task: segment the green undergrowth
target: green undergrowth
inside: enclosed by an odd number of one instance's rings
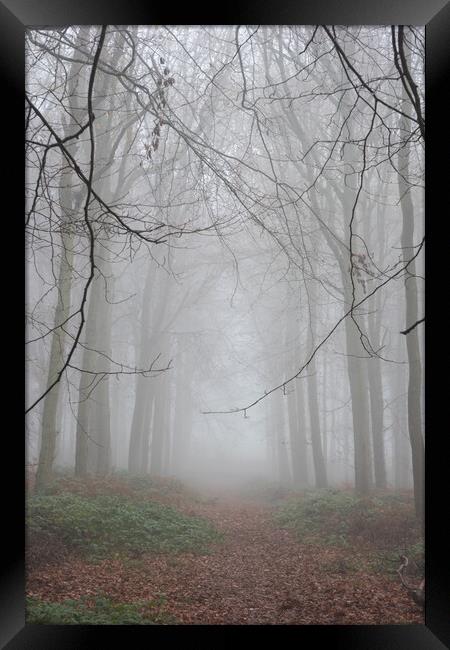
[[[385,573],[396,576],[400,563],[400,555],[408,556],[409,564],[407,571],[409,576],[423,576],[425,569],[425,550],[423,540],[420,540],[415,543],[383,550],[374,550],[368,559],[369,568],[376,573]]]
[[[57,540],[65,546],[79,550],[92,559],[99,559],[116,554],[138,554],[146,552],[175,552],[191,551],[201,553],[207,553],[211,544],[220,540],[220,536],[210,522],[202,518],[183,514],[173,507],[123,494],[98,494],[94,496],[85,496],[68,492],[57,494],[38,495],[29,498],[27,504],[27,529],[30,539]]]
[[[424,548],[420,530],[415,517],[413,500],[409,495],[385,492],[364,497],[360,497],[349,491],[330,489],[305,492],[289,500],[276,511],[275,518],[276,522],[280,527],[293,529],[300,541],[307,543],[317,543],[333,545],[352,550],[357,544],[359,548],[365,548],[369,569],[375,571],[394,575],[400,563],[399,559],[400,555],[407,555],[410,561],[412,571],[423,572],[424,558]]]
[[[174,624],[178,621],[171,615],[164,611],[165,599],[160,598],[150,601],[131,603],[125,603],[115,602],[104,596],[83,597],[78,600],[66,600],[62,602],[50,602],[31,597],[27,598],[26,617],[27,623],[35,624],[54,625],[154,625]]]
[[[84,478],[75,477],[69,474],[60,472],[41,494],[52,495],[66,493],[76,494],[83,496],[117,495],[128,496],[134,499],[149,499],[163,497],[173,498],[182,497],[188,498],[193,496],[190,489],[177,479],[168,477],[133,476],[126,472],[118,471],[108,476],[102,477],[96,477],[92,476]]]

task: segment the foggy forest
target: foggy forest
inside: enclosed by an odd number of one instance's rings
[[[26,164],[26,436],[27,622],[44,624],[274,625],[423,623],[424,584],[424,28],[403,26],[81,26],[27,29],[25,114]]]

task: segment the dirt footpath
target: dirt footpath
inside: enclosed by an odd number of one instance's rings
[[[130,602],[159,599],[165,612],[173,614],[181,624],[407,624],[424,622],[423,615],[395,580],[358,568],[358,557],[364,565],[364,550],[356,548],[346,549],[298,543],[292,532],[276,528],[272,519],[272,507],[263,504],[230,498],[220,498],[214,503],[190,506],[188,512],[210,518],[224,535],[224,541],[208,555],[185,553],[178,555],[146,555],[133,559],[110,558],[96,564],[90,564],[73,555],[58,563],[46,564],[30,571],[27,577],[27,594],[56,601],[101,593],[121,602]]]

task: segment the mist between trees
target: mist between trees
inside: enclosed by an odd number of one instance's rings
[[[80,477],[119,470],[224,485],[261,477],[295,488],[351,485],[362,495],[375,488],[414,488],[417,516],[423,517],[424,477],[423,399],[424,123],[423,84],[424,32],[418,27],[235,26],[213,27],[75,26],[28,31],[26,63],[26,180],[27,466],[39,492],[62,467]]]

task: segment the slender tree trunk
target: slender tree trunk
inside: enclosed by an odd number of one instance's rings
[[[374,465],[375,484],[376,488],[383,489],[387,487],[385,457],[385,452],[383,424],[383,411],[384,407],[383,400],[383,390],[380,363],[378,357],[373,357],[368,360],[368,372],[371,420],[372,438]]]
[[[60,382],[53,387],[44,399],[42,422],[41,443],[35,487],[37,491],[43,491],[51,479],[56,449],[57,431],[57,413],[60,390]],[[63,243],[58,282],[58,297],[54,321],[55,327],[67,319],[70,312],[70,298],[73,254],[71,238],[65,237],[63,233]],[[52,335],[49,367],[47,381],[47,387],[54,381],[63,363],[65,337],[64,329],[58,328]]]
[[[343,436],[344,434],[344,481],[346,485],[349,483],[350,473],[349,471],[351,463],[351,458],[350,439],[349,441],[350,436],[348,431],[345,426]]]
[[[60,178],[59,200],[62,213],[61,222],[61,233],[62,244],[57,287],[58,295],[53,324],[55,328],[51,338],[51,348],[46,387],[50,386],[56,378],[63,364],[66,335],[64,329],[57,326],[66,321],[70,313],[70,304],[72,277],[73,249],[73,237],[68,229],[73,215],[79,207],[81,194],[74,201],[73,184],[74,175],[72,170],[63,165],[63,171]],[[41,435],[41,443],[35,487],[37,491],[43,490],[51,479],[56,450],[57,432],[57,413],[61,382],[58,382],[43,400],[43,409]],[[70,65],[67,72],[69,105],[68,117],[64,123],[64,136],[72,134],[76,128],[78,116],[80,112],[77,91],[80,80],[81,64],[74,61]],[[72,141],[66,145],[72,155],[76,155],[78,145]],[[86,27],[81,27],[75,41],[79,44],[85,33]]]
[[[289,429],[289,436],[291,453],[292,475],[293,483],[294,487],[300,489],[306,487],[307,483],[307,452],[304,431],[305,422],[304,417],[300,418],[298,412],[297,391],[302,390],[302,386],[295,384],[295,389],[287,398],[288,417]]]
[[[174,420],[173,431],[172,462],[172,470],[176,476],[181,475],[189,453],[190,440],[192,428],[193,404],[190,377],[192,376],[189,351],[182,351],[177,357],[177,370],[176,379]]]
[[[88,472],[101,476],[105,476],[110,472],[111,464],[111,421],[110,386],[109,378],[111,350],[111,305],[108,301],[113,298],[112,283],[109,283],[108,297],[104,293],[103,279],[98,276],[90,298],[89,316],[93,318],[94,340],[89,342],[88,346],[96,352],[86,356],[86,362],[93,365],[82,367],[86,369],[105,372],[105,375],[87,375],[86,380],[91,387],[95,387],[86,403],[88,411],[87,419],[89,427],[89,435],[87,449],[88,460],[87,465]],[[105,277],[109,276],[110,266],[104,251],[102,263],[102,272]]]
[[[325,357],[323,362],[322,399],[322,431],[323,451],[324,461],[327,471],[327,476],[329,471],[329,463],[327,421],[327,361]]]
[[[422,432],[422,415],[421,411],[422,389],[422,368],[419,343],[419,329],[415,328],[405,336],[409,367],[408,390],[408,427],[411,446],[416,515],[423,523],[424,519],[425,495],[425,459],[424,440]],[[405,263],[411,256],[417,243],[414,238],[414,209],[411,196],[411,189],[406,180],[409,176],[409,165],[410,145],[407,139],[410,132],[410,126],[403,117],[400,122],[400,126],[404,141],[398,155],[398,178],[401,210],[402,214],[402,232],[401,241]],[[418,305],[418,297],[416,276],[416,265],[415,260],[409,264],[405,278],[406,319],[405,324],[408,328],[419,320]],[[405,94],[403,100],[403,106],[407,105]]]
[[[143,421],[143,433],[141,442],[142,446],[140,454],[140,460],[138,472],[142,475],[146,475],[149,470],[149,455],[151,431],[154,413],[155,399],[154,393],[152,392],[144,407],[145,411]]]
[[[151,272],[153,268],[149,266],[144,289],[141,319],[141,337],[138,357],[142,368],[150,365],[151,359],[156,357],[157,352],[163,350],[165,341],[161,334],[165,314],[170,296],[171,287],[166,274],[161,278]],[[145,436],[153,436],[153,424],[160,418],[158,414],[160,405],[155,403],[154,407],[156,419],[146,421],[146,404],[158,390],[159,384],[165,378],[162,376],[149,379],[138,375],[137,381],[135,402],[130,436],[129,457],[129,462],[128,466],[131,473],[139,473],[141,469],[141,457],[143,446],[149,444],[144,440]],[[151,296],[155,296],[158,292],[159,294],[152,307]],[[152,466],[150,462],[150,471],[152,471]]]
[[[266,436],[266,450],[270,477],[274,480],[277,478],[277,458],[276,435],[273,428],[272,417],[272,408],[271,399],[269,398],[266,402],[266,424],[265,428]]]
[[[96,389],[95,393],[96,435],[96,439],[99,445],[97,454],[96,475],[103,476],[109,474],[111,467],[111,411],[109,389],[109,376],[106,376]],[[110,305],[106,305],[106,309],[107,313],[104,320],[102,319],[101,333],[103,336],[103,346],[98,339],[98,349],[109,355],[111,354],[110,338],[111,330]],[[103,358],[102,362],[108,370],[109,366],[106,358]]]
[[[326,467],[323,454],[320,426],[319,408],[318,399],[317,382],[316,361],[314,357],[308,366],[307,386],[308,388],[308,399],[311,429],[311,435],[312,451],[315,474],[315,483],[317,488],[324,488],[328,486]],[[314,295],[310,295],[310,316],[311,320],[308,335],[308,350],[312,350],[314,343],[312,332],[315,326],[315,312]]]
[[[331,484],[336,483],[337,467],[337,438],[335,422],[336,418],[334,408],[331,413],[331,417],[330,430],[331,434],[330,441],[330,457],[328,471],[329,480]]]
[[[89,290],[88,307],[85,330],[85,347],[83,351],[81,369],[85,371],[105,373],[103,377],[85,372],[81,373],[79,388],[79,405],[77,418],[75,475],[84,477],[89,473],[105,475],[110,471],[111,461],[111,418],[110,411],[109,378],[111,346],[111,308],[104,287],[104,281],[100,274],[96,274]],[[96,134],[96,148],[93,181],[96,191],[108,202],[114,202],[122,188],[112,188],[110,175],[101,171],[105,164],[114,165],[111,150],[111,130],[114,112],[109,109],[107,120]],[[99,81],[93,89],[93,103],[95,109],[103,102],[115,81],[112,76],[99,72]],[[100,255],[96,245],[95,256],[96,267],[101,269],[104,277],[110,277],[110,266],[107,250]],[[111,65],[115,66],[121,55],[120,48],[114,47]],[[119,36],[113,35],[112,45],[117,45]],[[123,157],[119,172],[123,172],[126,161]],[[111,295],[111,282],[108,286]]]
[[[146,399],[149,388],[148,383],[150,380],[138,375],[136,379],[136,390],[130,436],[128,463],[128,469],[131,474],[138,474],[141,470],[141,455],[143,444],[144,434],[150,435],[150,419],[146,428],[145,425],[145,412],[147,400]],[[138,358],[138,362],[143,368],[148,363],[149,355],[150,307],[150,303],[152,291],[152,270],[149,264],[144,287],[141,314],[141,328]]]
[[[386,461],[384,433],[384,397],[382,376],[381,361],[377,355],[367,359],[367,366],[369,387],[372,441],[374,468],[375,487],[379,489],[385,489],[387,485]],[[368,331],[371,344],[374,349],[381,349],[380,316],[382,307],[380,295],[380,291],[368,300]],[[383,226],[383,219],[385,212],[384,206],[377,205],[377,243],[384,257],[385,250],[385,234]],[[370,239],[369,220],[366,219],[364,235],[367,246]]]
[[[347,366],[352,403],[352,413],[354,444],[355,487],[357,493],[364,495],[369,493],[372,483],[371,453],[370,446],[370,413],[366,359],[368,353],[362,344],[355,320],[363,326],[364,318],[359,309],[355,309],[352,315],[345,319]],[[352,304],[353,294],[357,300],[361,292],[354,276],[354,286],[353,287],[350,271],[345,267],[350,266],[350,258],[345,259],[341,256],[340,267],[344,291],[345,308],[348,309]],[[350,233],[349,225],[354,206],[358,207],[356,191],[347,184],[343,191],[341,203],[346,232]],[[351,166],[352,162],[349,147],[345,147],[343,158],[345,163]],[[349,105],[342,107],[343,117],[348,118]],[[356,246],[356,239],[352,239],[352,245]]]
[[[76,441],[75,475],[79,477],[85,477],[90,471],[94,471],[95,465],[93,458],[89,458],[89,441],[94,439],[91,433],[91,428],[94,424],[93,414],[90,408],[90,395],[96,380],[94,376],[88,372],[81,372],[78,392],[79,400],[77,416]],[[88,299],[88,307],[86,319],[84,343],[82,355],[81,368],[86,371],[95,372],[97,357],[95,350],[96,341],[97,313],[101,297],[101,279],[97,273],[90,287],[90,293]]]
[[[308,461],[308,450],[306,434],[307,420],[306,416],[304,388],[304,379],[299,379],[295,384],[295,394],[297,422],[296,435],[295,437],[296,441],[298,474],[299,478],[298,487],[303,488],[307,487],[309,482]]]
[[[156,380],[158,384],[155,390],[154,419],[153,419],[150,458],[150,474],[154,476],[158,476],[162,475],[163,452],[164,439],[168,431],[168,406],[167,383],[167,377],[164,375]]]
[[[369,438],[370,425],[369,418],[369,406],[367,384],[367,374],[364,360],[356,356],[361,354],[361,346],[356,326],[348,317],[345,321],[345,326],[347,349],[347,365],[352,403],[352,415],[354,438],[355,487],[359,494],[369,494],[371,483],[370,449]]]
[[[317,389],[316,370],[314,359],[308,366],[308,398],[311,429],[311,437],[312,451],[315,474],[315,484],[317,488],[324,488],[328,486],[327,473],[322,449],[322,445],[320,431],[320,425],[318,401]]]
[[[283,400],[284,396],[277,391],[272,397],[272,428],[275,433],[277,460],[277,473],[278,481],[285,486],[291,484],[291,475],[289,465],[287,445],[287,438],[285,430],[284,405]]]
[[[306,487],[307,483],[307,450],[305,432],[305,420],[303,398],[303,387],[301,383],[302,380],[298,380],[292,385],[286,396],[285,402],[287,407],[290,454],[292,471],[292,480],[294,488],[300,489]],[[286,338],[285,345],[286,349],[297,346],[296,337],[296,320],[295,313],[288,313],[286,328]],[[291,363],[291,371],[294,367]]]

